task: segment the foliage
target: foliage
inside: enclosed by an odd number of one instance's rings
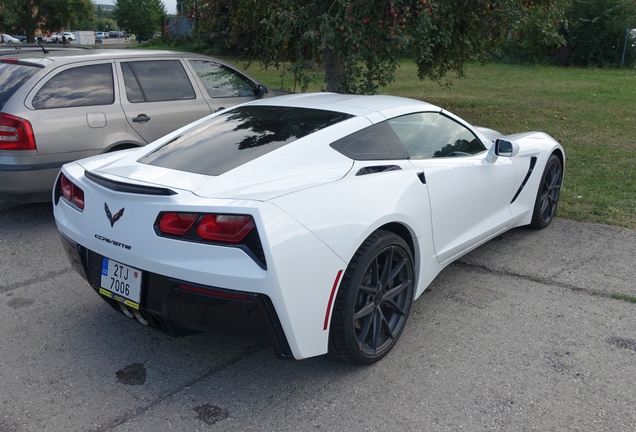
[[[289,63],[292,71],[305,88],[309,81],[312,69],[316,64],[324,66],[327,90],[352,93],[374,93],[392,81],[399,57],[408,54],[416,59],[418,77],[441,82],[450,71],[462,76],[466,63],[486,58],[490,48],[497,45],[518,28],[534,29],[544,35],[546,40],[558,39],[556,20],[560,19],[562,0],[304,0],[274,0],[266,2],[256,2],[252,0],[182,0],[188,7],[188,14],[195,22],[200,35],[242,48],[244,53],[266,65],[278,66]]]
[[[119,28],[127,32],[137,35],[138,39],[150,38],[156,32],[160,31],[164,20],[167,19],[166,9],[161,0],[117,0],[113,16],[116,21]]]
[[[25,34],[29,42],[34,42],[36,29],[45,33],[73,29],[79,27],[84,23],[92,21],[94,6],[90,0],[4,0],[0,9],[0,27],[4,32],[12,33]]]
[[[632,66],[636,63],[636,53],[632,46],[634,42],[633,36],[629,37],[626,44],[627,29],[636,28],[636,1],[632,0],[573,0],[570,10],[570,24],[566,30],[567,44],[571,51],[569,58],[573,65],[582,66],[615,67],[621,66],[624,48],[628,48],[625,52],[625,65]]]

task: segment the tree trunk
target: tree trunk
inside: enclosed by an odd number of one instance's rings
[[[25,3],[24,10],[23,28],[27,37],[27,43],[35,43],[35,37],[36,23],[33,17],[33,6],[31,0],[27,0]]]
[[[334,92],[338,93],[342,92],[342,87],[344,82],[346,70],[345,65],[345,56],[340,52],[336,52],[328,47],[324,51],[324,58],[325,78],[327,86],[327,90],[330,92]]]

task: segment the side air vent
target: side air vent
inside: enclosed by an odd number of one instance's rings
[[[531,157],[529,168],[527,173],[521,185],[513,198],[510,204],[514,203],[517,198],[521,192],[524,188],[532,173],[535,167],[537,161],[537,157]]]
[[[383,172],[390,171],[401,170],[401,167],[400,167],[396,165],[383,165],[381,166],[374,166],[364,167],[359,170],[356,174],[356,176],[358,176]]]
[[[176,192],[170,189],[158,187],[139,185],[116,181],[102,177],[90,172],[86,171],[84,173],[86,178],[109,189],[120,192],[145,195],[161,195],[165,196],[176,195]]]

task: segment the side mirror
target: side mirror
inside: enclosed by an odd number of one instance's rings
[[[268,93],[268,89],[264,86],[260,84],[259,83],[257,90],[257,96],[260,97],[261,97]]]
[[[494,163],[499,156],[504,157],[512,157],[518,154],[520,149],[518,144],[515,142],[501,139],[497,139],[494,144],[490,149],[485,159],[490,163]]]

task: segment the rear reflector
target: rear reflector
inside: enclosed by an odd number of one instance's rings
[[[183,290],[200,294],[208,295],[227,299],[243,301],[248,301],[249,299],[247,295],[242,294],[223,291],[217,291],[219,290],[198,287],[190,286],[191,285],[180,284],[179,288]]]
[[[36,145],[32,127],[29,121],[18,117],[3,113],[0,113],[0,150],[36,150]]]

